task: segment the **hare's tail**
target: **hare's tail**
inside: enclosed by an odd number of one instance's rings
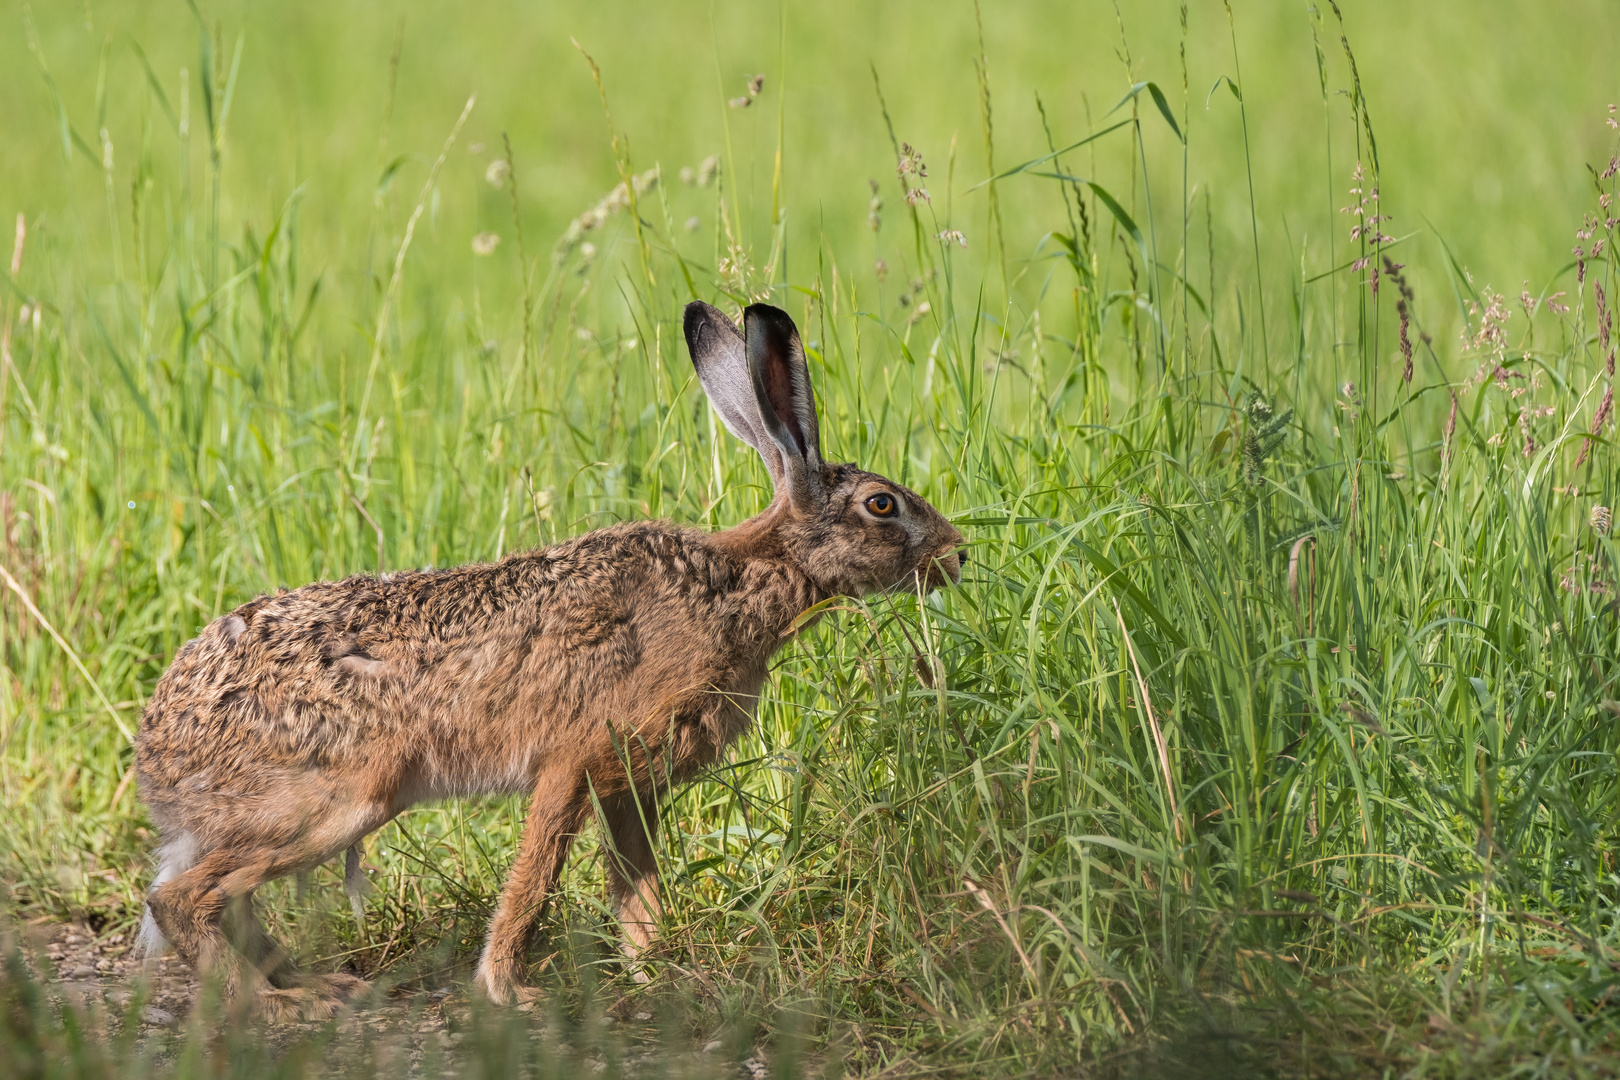
[[[158,872],[152,884],[153,890],[190,869],[196,863],[198,854],[195,834],[185,830],[158,849]],[[144,909],[142,924],[135,946],[136,952],[150,964],[155,963],[162,954],[167,943],[148,905]]]

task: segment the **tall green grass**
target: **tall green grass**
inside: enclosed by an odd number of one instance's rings
[[[642,156],[614,66],[601,68],[601,139],[624,186],[559,209],[531,187],[523,143],[472,135],[481,104],[437,100],[438,131],[403,147],[385,109],[368,212],[308,232],[318,170],[278,188],[274,214],[230,213],[254,181],[232,172],[241,71],[231,23],[199,20],[186,81],[131,64],[98,100],[138,101],[138,122],[101,141],[53,79],[77,218],[31,215],[7,289],[0,489],[6,587],[0,602],[0,778],[9,819],[3,869],[17,910],[125,929],[139,912],[150,839],[130,778],[129,732],[168,657],[204,623],[264,589],[348,573],[491,558],[612,521],[653,516],[724,526],[762,508],[770,486],[756,458],[718,427],[691,373],[677,321],[688,298],[782,303],[804,330],[828,454],[895,476],[950,513],[975,546],[960,589],[852,603],[779,658],[756,730],[716,772],[672,796],[661,841],[669,916],[648,989],[637,989],[591,937],[611,935],[595,846],[578,846],[536,975],[574,1005],[603,983],[620,995],[690,995],[703,1025],[764,1016],[840,1067],[1018,1072],[1070,1066],[1155,1037],[1220,1037],[1280,1071],[1379,1068],[1473,1075],[1520,1066],[1612,1073],[1615,1057],[1616,632],[1611,427],[1588,439],[1613,377],[1597,289],[1616,297],[1606,226],[1578,240],[1584,256],[1522,299],[1498,296],[1380,185],[1392,141],[1333,9],[1306,17],[1321,74],[1289,92],[1313,98],[1314,126],[1269,126],[1226,12],[1192,12],[1190,46],[1218,32],[1231,60],[1211,98],[1177,60],[1102,94],[1084,123],[999,94],[991,12],[959,76],[978,80],[958,139],[913,151],[897,85],[880,69],[868,116],[887,144],[852,210],[796,186],[794,128],[750,151],[736,130],[794,99],[795,83],[731,110],[714,167]],[[519,800],[413,809],[372,839],[364,926],[339,905],[335,870],[260,891],[268,922],[312,962],[425,985],[467,964],[517,836]],[[1313,163],[1311,230],[1275,259],[1260,190],[1279,146]],[[1243,186],[1247,232],[1223,225],[1200,178],[1208,153]],[[1570,210],[1569,231],[1615,187],[1606,175]],[[1609,139],[1600,113],[1561,121]],[[468,254],[476,232],[501,237],[492,256]],[[398,67],[375,72],[393,102]]]

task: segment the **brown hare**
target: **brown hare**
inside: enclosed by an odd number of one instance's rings
[[[796,617],[827,597],[942,586],[960,577],[962,535],[919,495],[879,475],[822,460],[814,397],[797,329],[786,312],[763,304],[746,308],[742,333],[716,308],[696,301],[685,308],[684,332],[700,381],[728,429],[759,451],[775,483],[775,497],[763,514],[715,533],[658,521],[619,524],[490,564],[347,578],[261,596],[213,622],[177,652],[142,717],[136,748],[139,788],[163,839],[141,939],[149,956],[169,942],[194,969],[219,969],[231,995],[253,986],[261,1008],[321,1013],[365,984],[350,976],[301,977],[257,922],[250,899],[257,886],[348,852],[352,887],[359,841],[413,804],[459,796],[531,793],[526,823],[476,971],[475,986],[497,1003],[533,997],[521,978],[527,946],[574,837],[601,807],[614,851],[607,873],[629,953],[650,942],[660,910],[653,843],[660,794],[718,759],[749,724],[771,657],[793,634]]]

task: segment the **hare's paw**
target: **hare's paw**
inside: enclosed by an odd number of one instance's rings
[[[338,1004],[348,1003],[364,995],[370,988],[370,983],[356,976],[344,973],[333,973],[305,977],[307,989],[314,995]]]
[[[368,982],[346,973],[306,976],[303,986],[290,989],[263,989],[254,996],[255,1011],[261,1018],[276,1023],[285,1023],[297,1020],[314,1021],[326,1020],[337,1014],[346,1004],[363,995],[369,988]]]
[[[276,1025],[296,1022],[305,1018],[305,1009],[309,996],[307,990],[301,989],[268,989],[259,991],[253,998],[253,1013],[259,1019]]]
[[[519,965],[515,963],[492,963],[487,961],[480,964],[474,979],[475,989],[493,1003],[500,1005],[522,1004],[538,1000],[542,995],[542,991],[525,983],[522,978]]]

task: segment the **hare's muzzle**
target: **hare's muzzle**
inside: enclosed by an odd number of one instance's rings
[[[923,572],[923,591],[930,591],[959,582],[963,565],[966,559],[965,546],[960,544],[928,559]]]

